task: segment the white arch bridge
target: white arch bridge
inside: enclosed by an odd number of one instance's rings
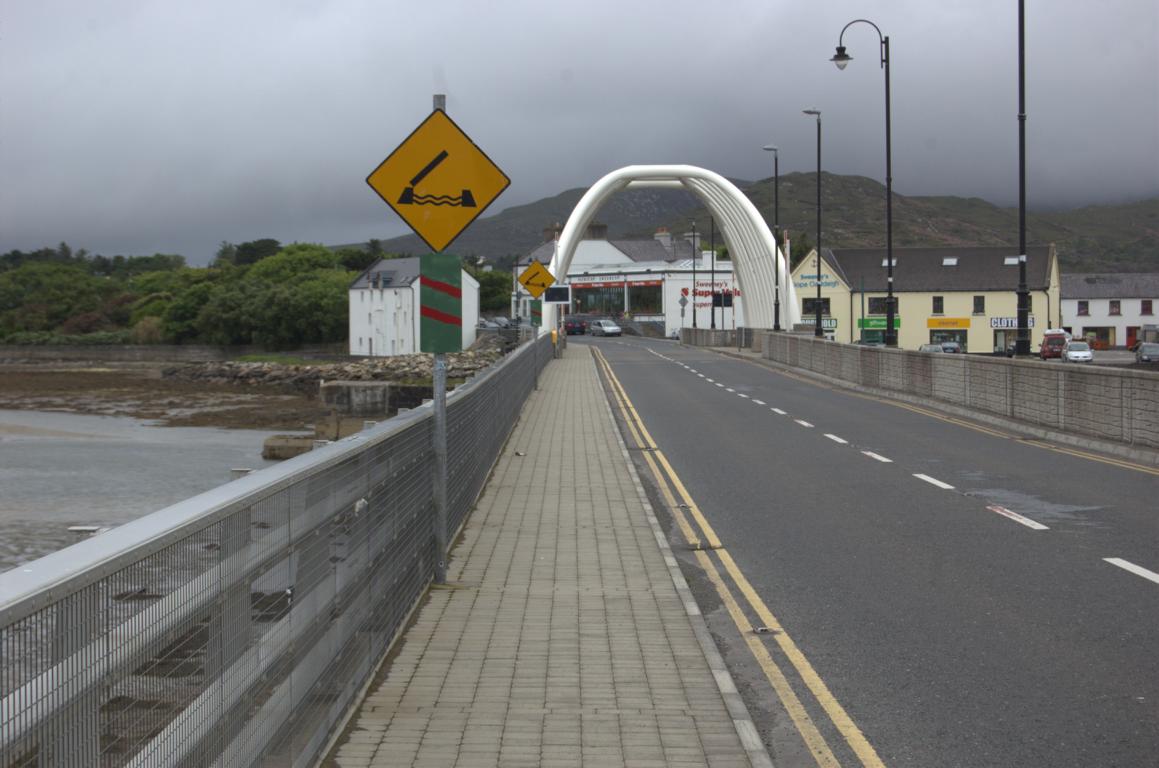
[[[717,173],[691,165],[633,165],[610,172],[594,184],[578,202],[560,235],[550,266],[551,273],[564,281],[578,245],[592,219],[609,198],[622,190],[642,187],[687,189],[698,197],[718,223],[732,261],[735,280],[743,298],[743,327],[773,329],[776,292],[779,283],[781,294],[781,326],[788,329],[800,321],[800,311],[784,254],[780,252],[766,223],[750,200],[732,183]],[[555,305],[544,305],[544,328],[552,328],[557,321]]]

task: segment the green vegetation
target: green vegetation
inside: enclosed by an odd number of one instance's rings
[[[271,353],[265,353],[263,354],[253,354],[245,355],[234,358],[235,362],[273,363],[284,365],[312,365],[317,363],[317,361],[297,356],[287,354]]]

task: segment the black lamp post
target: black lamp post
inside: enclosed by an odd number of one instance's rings
[[[694,220],[691,225],[692,267],[692,289],[691,293],[692,299],[692,328],[696,330],[697,326],[696,293],[697,275],[696,270],[697,266],[696,251],[696,226]]]
[[[873,27],[879,35],[881,66],[884,70],[885,80],[885,127],[886,149],[886,181],[887,273],[887,308],[886,327],[884,337],[885,344],[890,347],[897,347],[897,331],[895,325],[896,314],[893,291],[892,216],[892,180],[891,135],[890,75],[889,58],[889,36],[883,36],[877,25],[867,19],[857,19],[846,24],[840,33],[835,55],[830,59],[842,71],[853,57],[846,55],[846,48],[842,45],[844,32],[852,25],[858,23],[866,23]]]
[[[817,196],[816,207],[817,229],[816,249],[817,259],[816,265],[817,269],[816,276],[817,291],[815,313],[815,337],[823,337],[822,318],[821,277],[821,229],[822,214],[821,197],[821,141],[822,137],[821,112],[815,108],[802,111],[805,115],[816,116],[817,134]]]
[[[774,153],[774,240],[778,253],[774,253],[775,300],[774,305],[774,331],[781,331],[780,320],[779,269],[779,250],[781,246],[781,238],[779,226],[779,156],[778,147],[774,145],[765,145],[763,149]]]
[[[1029,318],[1029,294],[1027,282],[1026,207],[1025,115],[1025,68],[1024,45],[1024,0],[1019,0],[1018,7],[1018,81],[1019,175],[1019,282],[1017,292],[1017,329],[1015,353],[1019,356],[1026,356],[1030,355]]]
[[[712,298],[710,307],[711,329],[716,329],[716,325],[715,316],[716,316],[717,292],[715,282],[715,231],[714,218],[710,217],[710,263],[711,275],[710,279],[711,287],[711,296]]]

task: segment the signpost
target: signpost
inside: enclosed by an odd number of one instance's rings
[[[434,111],[366,178],[368,184],[414,231],[434,252],[420,258],[420,350],[434,354],[433,377],[434,451],[433,493],[435,510],[434,535],[438,558],[435,569],[435,583],[445,584],[448,541],[447,500],[446,353],[462,350],[462,329],[461,264],[457,256],[440,253],[508,187],[510,180],[445,113],[445,95],[434,95]]]
[[[530,265],[519,275],[519,281],[537,300],[551,286],[557,281],[547,268],[537,261],[532,261]]]

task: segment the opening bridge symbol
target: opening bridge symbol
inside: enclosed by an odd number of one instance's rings
[[[470,208],[476,207],[475,199],[470,189],[462,189],[460,195],[456,196],[443,194],[437,195],[416,193],[415,188],[440,164],[449,156],[447,150],[442,150],[420,171],[411,179],[409,185],[405,187],[398,200],[398,205],[428,205]]]

